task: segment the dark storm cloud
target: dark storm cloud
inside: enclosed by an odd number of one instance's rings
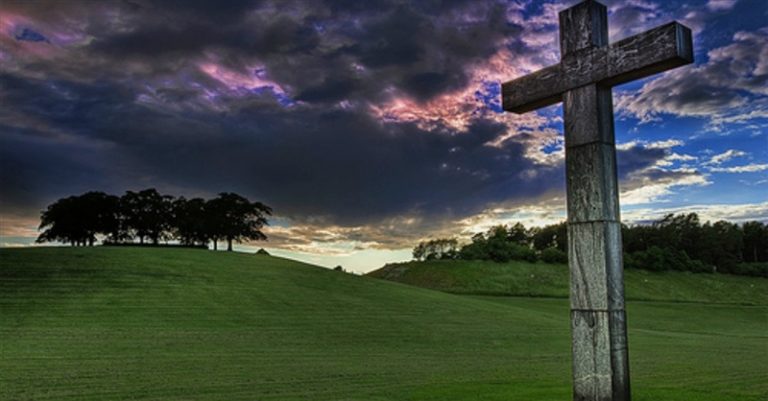
[[[210,195],[220,191],[234,191],[270,203],[280,215],[298,220],[320,218],[339,225],[375,224],[383,219],[410,214],[431,218],[469,216],[495,203],[541,195],[563,186],[562,165],[541,165],[526,157],[525,135],[510,138],[495,146],[488,145],[507,135],[508,126],[477,115],[464,131],[437,125],[428,129],[415,123],[384,122],[372,116],[366,103],[385,100],[391,88],[422,102],[467,85],[470,65],[495,53],[501,39],[521,30],[504,20],[504,9],[494,3],[466,2],[370,3],[314,2],[157,2],[133,1],[89,7],[91,3],[69,2],[56,12],[39,3],[14,5],[32,20],[38,18],[47,37],[56,38],[63,16],[82,15],[75,45],[43,44],[57,59],[35,59],[0,76],[4,111],[0,111],[3,209],[38,208],[60,196],[92,189],[116,192],[150,186],[176,194]],[[635,148],[623,162],[622,172],[651,166],[662,154]],[[232,82],[254,78],[254,68],[266,71],[262,87],[244,87]],[[199,66],[203,61],[228,70],[207,74]]]
[[[121,17],[128,30],[92,32],[94,39],[84,51],[93,58],[105,57],[150,64],[152,69],[177,68],[186,61],[193,61],[205,53],[214,53],[221,62],[231,68],[243,71],[255,60],[264,65],[271,76],[294,91],[301,100],[308,102],[336,102],[340,97],[376,100],[387,87],[395,87],[423,101],[446,91],[463,87],[467,80],[467,65],[491,55],[497,48],[501,39],[521,32],[520,28],[505,21],[503,6],[490,2],[449,1],[416,3],[382,2],[379,9],[370,6],[346,8],[333,2],[280,2],[261,4],[239,1],[231,12],[220,12],[212,19],[208,8],[175,7],[164,2],[136,2],[135,8],[121,10]],[[353,63],[365,68],[366,79],[349,80],[356,75]]]
[[[562,184],[562,166],[538,166],[524,157],[522,143],[508,140],[500,148],[486,145],[506,131],[504,125],[478,119],[466,133],[452,134],[425,131],[412,124],[382,124],[365,114],[352,111],[305,108],[285,109],[281,107],[245,106],[236,114],[223,117],[213,114],[173,118],[140,105],[128,105],[117,93],[124,92],[118,87],[82,86],[61,87],[25,81],[22,89],[17,83],[6,84],[8,98],[22,110],[35,110],[50,122],[62,122],[61,112],[42,113],[43,105],[63,103],[62,95],[76,90],[82,97],[68,97],[69,108],[76,109],[78,117],[66,122],[90,143],[98,141],[109,144],[106,150],[95,154],[119,154],[130,163],[117,172],[104,157],[93,160],[93,151],[75,144],[65,146],[42,143],[6,143],[3,149],[12,149],[24,157],[4,155],[3,160],[11,166],[3,169],[4,186],[12,202],[28,202],[27,192],[15,194],[15,190],[26,185],[44,189],[49,181],[56,183],[55,192],[61,193],[61,187],[84,188],[83,184],[122,189],[134,188],[140,175],[154,172],[152,184],[168,188],[193,188],[212,193],[229,189],[262,199],[275,206],[279,213],[299,219],[320,216],[339,224],[364,224],[405,213],[436,217],[441,215],[466,216],[477,212],[490,203],[539,195]],[[665,154],[657,149],[633,148],[619,155],[622,171],[631,171],[649,166]],[[536,179],[530,179],[526,173],[533,170],[538,172]]]
[[[348,33],[347,37],[353,39],[353,44],[345,47],[342,52],[355,56],[363,66],[378,72],[389,83],[394,83],[401,89],[420,100],[426,100],[444,91],[460,88],[466,84],[466,65],[491,55],[498,47],[498,41],[502,38],[520,33],[520,28],[507,23],[504,19],[504,11],[500,6],[491,4],[480,7],[453,2],[450,7],[439,8],[425,6],[412,8],[401,6],[379,16],[370,18],[364,29]],[[468,23],[460,18],[440,18],[440,13],[453,8],[464,9],[469,14],[482,15],[482,23]]]
[[[97,54],[118,55],[145,61],[155,57],[185,57],[196,56],[205,49],[210,49],[246,52],[250,55],[260,56],[311,51],[318,43],[317,32],[310,26],[303,25],[289,16],[278,15],[264,18],[258,14],[253,14],[248,21],[245,13],[226,13],[212,19],[206,13],[196,14],[194,9],[186,10],[186,13],[174,14],[174,10],[159,9],[154,6],[145,6],[140,8],[143,22],[137,29],[105,35],[96,39],[89,49]]]
[[[526,170],[538,168],[524,157],[522,144],[507,140],[501,148],[486,145],[505,132],[505,126],[487,121],[476,121],[466,133],[452,134],[425,131],[412,124],[382,124],[366,114],[353,111],[317,109],[306,107],[287,109],[277,106],[244,106],[238,113],[219,116],[212,114],[173,118],[140,105],[128,104],[118,94],[125,90],[86,85],[56,86],[38,82],[5,79],[6,95],[21,111],[34,112],[50,123],[64,123],[88,142],[100,141],[109,144],[110,152],[120,153],[135,164],[125,166],[130,172],[154,171],[157,185],[186,188],[203,188],[213,193],[220,190],[233,190],[263,199],[274,205],[283,214],[298,218],[305,216],[323,216],[343,224],[359,224],[414,211],[425,215],[465,215],[477,212],[487,203],[539,193],[548,189],[547,181],[560,178],[561,168],[543,169],[548,179],[535,181],[524,179]],[[20,174],[18,180],[40,186],[50,178],[47,174],[57,170],[56,181],[62,185],[105,180],[115,171],[95,169],[87,180],[78,172],[70,174],[55,167],[40,172],[37,167],[67,165],[62,159],[77,159],[77,147],[60,147],[63,155],[52,155],[48,145],[36,150],[9,143],[7,147],[35,157],[25,159],[11,158],[9,162],[23,167],[4,170],[6,180],[19,171],[39,171],[35,174]],[[43,111],[48,107],[63,103],[67,93],[66,110]],[[67,120],[67,110],[77,110],[76,117]],[[17,184],[9,183],[11,202]],[[136,184],[125,182],[113,185],[129,187]],[[89,154],[83,150],[81,156],[86,160]],[[69,96],[75,90],[79,97]]]
[[[95,189],[111,191],[120,190],[120,183],[110,178],[108,169],[109,159],[105,152],[93,154],[93,148],[80,146],[73,144],[64,144],[24,138],[25,133],[7,126],[0,125],[2,132],[16,132],[18,137],[10,137],[6,133],[0,140],[0,208],[5,212],[22,213],[30,209],[39,210],[41,206],[41,201],[48,200],[52,196],[59,197]]]
[[[308,102],[334,102],[342,100],[349,96],[359,84],[352,79],[339,77],[332,78],[328,77],[321,83],[315,86],[309,87],[300,92],[296,98],[298,100]]]

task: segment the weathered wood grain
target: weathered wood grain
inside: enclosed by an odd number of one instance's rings
[[[619,206],[614,145],[599,142],[566,149],[566,193],[568,218],[569,222],[585,222],[609,220],[619,221]]]
[[[571,310],[571,319],[573,358],[573,379],[574,401],[611,401],[613,392],[612,378],[613,374],[610,355],[610,335],[608,314],[604,311],[578,310]]]
[[[623,272],[621,249],[621,227],[618,221],[603,221],[605,222],[568,223],[568,253],[570,269],[570,303],[572,309],[587,310],[623,310],[625,306],[624,301]]]
[[[591,143],[600,142],[610,144],[615,143],[614,132],[614,126],[611,89],[592,84],[580,87],[566,92],[563,97],[563,110],[565,134],[565,147],[570,148]]]
[[[626,324],[624,311],[571,310],[571,317],[573,360],[572,364],[574,375],[573,387],[575,401],[630,401],[630,388],[628,380],[628,364],[626,341],[621,341],[626,338],[625,331]]]
[[[680,66],[693,63],[693,56],[692,34],[690,29],[676,22],[672,22],[662,26],[617,42],[606,48],[606,55],[608,71],[605,78],[600,80],[601,85],[613,86],[639,79]]]
[[[502,84],[502,97],[503,109],[517,113],[523,113],[561,101],[564,92],[592,83],[609,87],[654,74],[675,67],[691,63],[693,59],[691,32],[688,28],[676,22],[672,22],[607,46],[599,47],[587,47],[564,55],[560,63],[525,76]]]
[[[626,314],[624,309],[608,311],[609,320],[612,375],[612,388],[613,396],[612,401],[631,401],[631,395],[629,377],[629,365],[627,335]]]
[[[594,1],[585,1],[559,13],[560,37],[560,42],[561,54],[565,56],[571,53],[585,48],[596,47],[601,47],[608,44],[608,37],[607,10],[603,5]]]

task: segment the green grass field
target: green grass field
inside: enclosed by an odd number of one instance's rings
[[[567,298],[569,294],[569,275],[568,266],[516,261],[505,264],[483,261],[443,260],[445,261],[411,262],[392,264],[368,274],[370,276],[422,287],[458,294]],[[669,271],[665,272],[652,272],[641,270],[625,270],[625,286],[627,299],[641,301],[691,302],[706,303],[726,303],[768,306],[768,279],[728,275]]]
[[[368,277],[353,276],[279,258],[198,250],[115,248],[0,249],[0,400],[458,400],[570,400],[570,340],[567,299],[455,295]],[[729,304],[629,301],[628,307],[633,400],[742,401],[768,400],[768,307]],[[730,287],[723,287],[722,294],[709,294],[711,301],[726,295]],[[758,279],[747,279],[744,284],[765,285]]]

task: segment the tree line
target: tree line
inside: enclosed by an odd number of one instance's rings
[[[676,215],[670,214],[647,225],[622,226],[625,267],[658,271],[671,270],[698,272],[715,272],[768,277],[768,224],[756,221],[739,224],[723,221],[702,223],[696,213]],[[565,222],[541,227],[527,228],[520,223],[508,226],[500,225],[473,236],[469,243],[461,244],[454,238],[443,238],[420,242],[413,250],[413,257],[418,260],[457,259],[505,262],[512,260],[541,261],[548,263],[567,263],[567,226]]]
[[[209,242],[213,242],[215,251],[218,247],[218,241],[226,240],[228,252],[232,250],[232,243],[247,240],[266,240],[266,236],[261,230],[268,222],[266,217],[272,215],[272,208],[260,202],[253,202],[235,193],[221,193],[213,199],[175,197],[159,193],[156,189],[150,188],[136,192],[127,191],[122,197],[95,191],[60,199],[51,204],[42,212],[39,230],[44,230],[37,239],[37,243],[48,242],[61,242],[77,246],[93,246],[100,236],[105,244],[120,244],[133,243],[158,245],[160,241],[177,240],[181,245],[207,247]]]

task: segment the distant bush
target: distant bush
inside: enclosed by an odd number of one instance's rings
[[[510,260],[522,260],[533,263],[537,262],[538,258],[536,251],[532,249],[524,246],[516,245],[510,254]]]
[[[491,260],[488,256],[487,250],[480,244],[473,242],[462,247],[458,255],[458,259],[469,260]]]
[[[750,263],[744,263],[738,264],[728,273],[740,275],[760,277],[764,277],[768,278],[768,263],[764,262],[754,262]]]
[[[543,262],[553,264],[560,264],[568,262],[568,258],[566,253],[557,248],[553,247],[549,247],[541,251],[540,257]]]
[[[489,260],[501,263],[513,260],[523,260],[531,262],[537,262],[537,257],[536,252],[528,246],[524,245],[510,237],[509,233],[504,226],[493,227],[487,234],[481,234],[475,235],[472,239],[472,243],[463,246],[459,252],[459,258],[467,260]]]
[[[270,254],[263,248],[261,248],[254,254],[259,255],[270,256]]]
[[[698,260],[693,260],[683,251],[666,248],[662,248],[655,246],[651,246],[647,250],[624,254],[624,268],[656,271],[675,270],[680,271],[703,272],[713,272],[713,268]]]

